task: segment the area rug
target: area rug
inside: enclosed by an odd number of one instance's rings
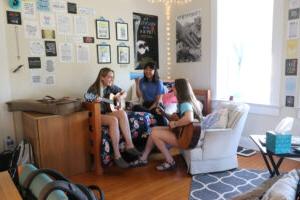
[[[238,194],[243,193],[252,189],[259,185],[264,181],[268,179],[270,175],[268,171],[257,170],[249,169],[237,169],[234,170],[216,173],[194,175],[192,179],[191,189],[190,194],[190,200],[225,200],[237,195]]]

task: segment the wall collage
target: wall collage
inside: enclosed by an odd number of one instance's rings
[[[51,86],[55,85],[56,63],[71,64],[77,63],[80,64],[88,64],[92,61],[90,52],[91,46],[97,43],[95,49],[97,52],[97,64],[104,64],[111,63],[111,47],[109,43],[111,39],[110,30],[110,21],[102,17],[96,18],[96,12],[94,8],[83,7],[73,3],[60,0],[8,0],[9,8],[6,12],[7,18],[7,24],[15,26],[15,30],[17,46],[17,59],[21,58],[19,39],[19,26],[24,30],[24,37],[28,42],[28,52],[26,56],[28,61],[28,65],[31,75],[31,83],[34,85],[47,85]],[[117,53],[117,60],[118,64],[130,64],[130,52],[129,45],[125,43],[129,41],[128,32],[128,24],[120,18],[115,21],[116,34],[115,38],[118,42],[116,49]],[[96,27],[90,30],[96,30],[91,33],[89,28],[92,19]],[[16,73],[24,65],[20,65],[15,68],[13,72]],[[58,36],[64,38],[63,40],[58,40]],[[99,41],[95,41],[94,34]]]
[[[300,0],[289,0],[288,15],[288,23],[287,38],[288,36],[287,43],[287,56],[285,62],[285,71],[285,106],[288,107],[296,107],[295,103],[296,99],[297,91],[298,69],[298,61],[300,46],[300,10]]]

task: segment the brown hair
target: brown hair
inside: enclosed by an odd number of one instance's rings
[[[178,103],[188,102],[192,104],[194,113],[196,116],[196,118],[201,119],[202,117],[202,105],[196,98],[193,91],[191,86],[187,79],[176,79],[175,82],[175,86],[177,95]]]
[[[90,86],[89,90],[95,91],[97,95],[100,95],[100,91],[101,77],[106,77],[109,72],[112,72],[114,75],[114,71],[112,69],[105,67],[101,69],[100,70],[96,79],[94,83]]]

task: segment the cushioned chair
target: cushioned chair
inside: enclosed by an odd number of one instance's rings
[[[182,151],[183,156],[187,164],[189,174],[207,173],[212,172],[223,171],[239,167],[238,166],[237,157],[237,149],[239,142],[249,110],[249,106],[246,104],[239,104],[231,102],[226,103],[221,103],[216,109],[227,108],[228,110],[228,117],[227,128],[223,129],[212,129],[202,130],[200,139],[196,148],[190,150],[186,150]]]

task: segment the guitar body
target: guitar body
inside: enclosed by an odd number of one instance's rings
[[[173,133],[174,131],[178,140],[179,147],[183,149],[191,149],[196,147],[200,138],[201,131],[201,127],[199,122],[194,122],[185,126],[179,127],[172,129]]]
[[[104,98],[102,98],[99,100],[103,102],[105,106],[107,111],[112,112],[119,110],[121,110],[125,108],[125,100],[123,99],[122,98],[120,102],[117,101],[115,97],[117,94],[115,95],[111,93],[110,95]]]

